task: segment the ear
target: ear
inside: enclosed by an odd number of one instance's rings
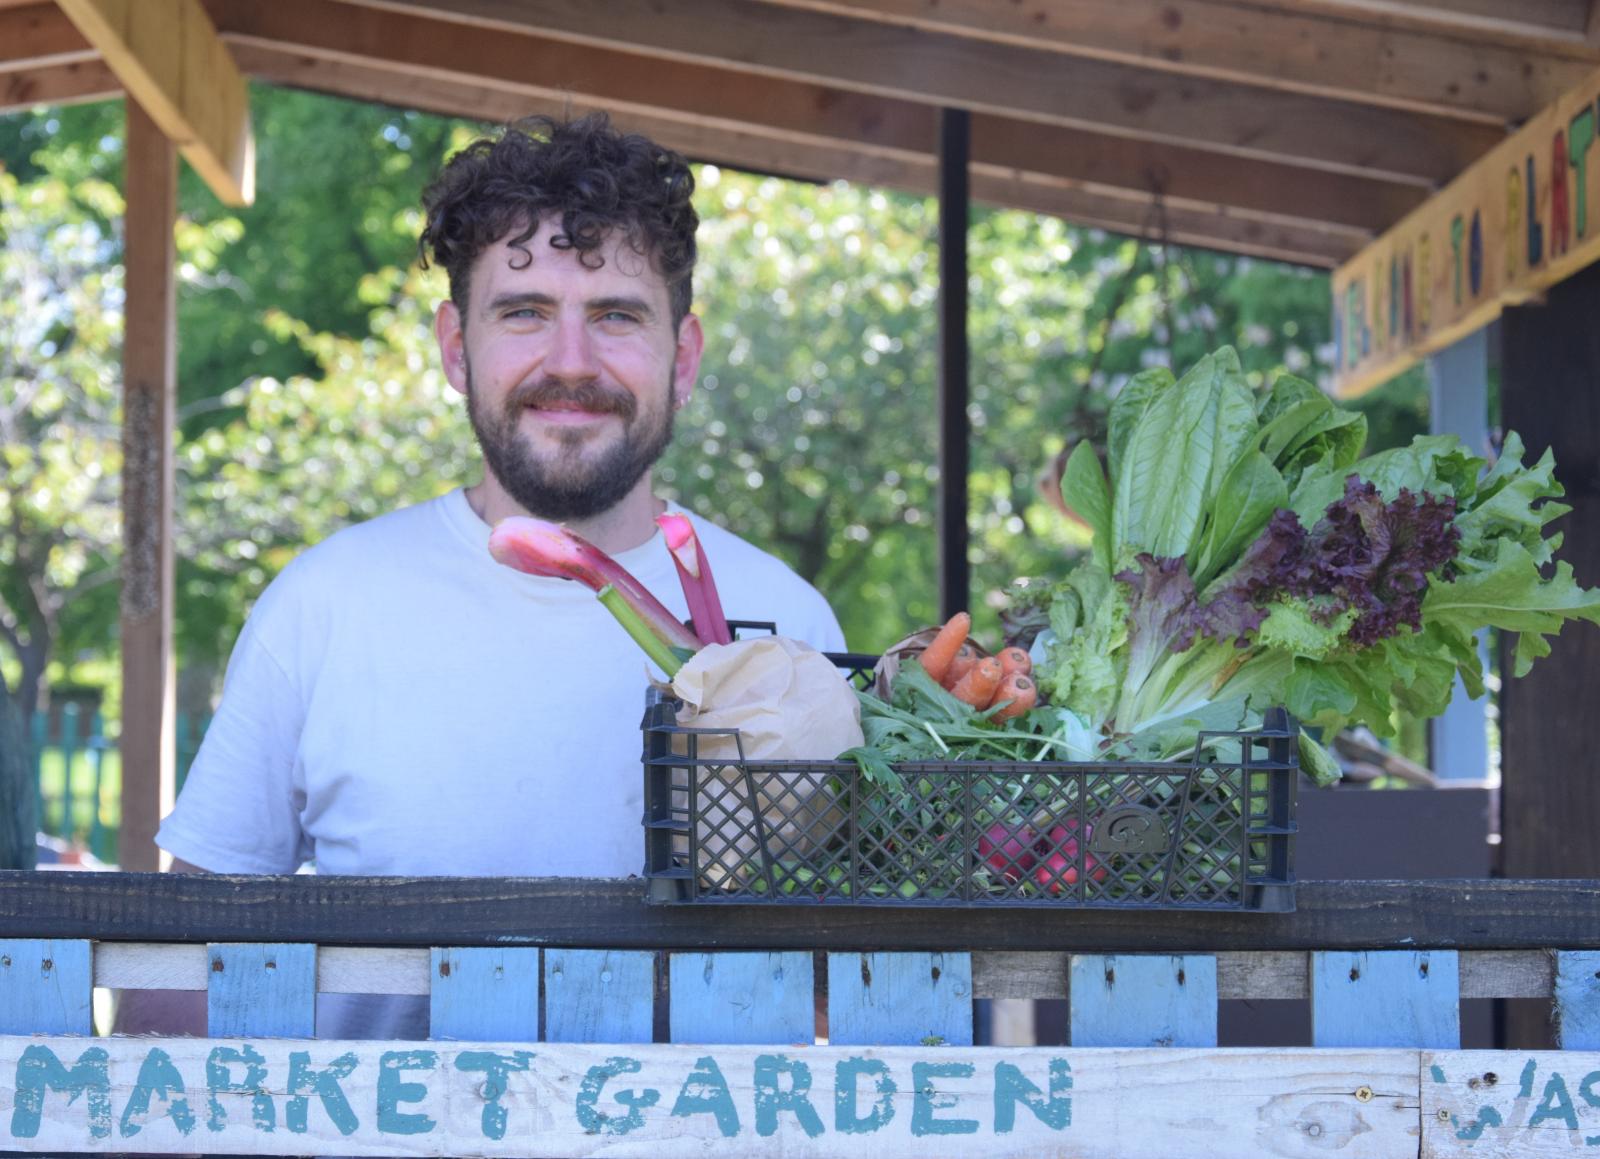
[[[444,371],[451,386],[462,395],[467,395],[467,358],[464,341],[464,331],[459,311],[452,300],[447,299],[439,305],[435,315],[434,331],[439,348]]]
[[[700,321],[694,314],[688,314],[679,325],[675,357],[675,407],[681,408],[688,403],[694,392],[704,347],[704,336]]]

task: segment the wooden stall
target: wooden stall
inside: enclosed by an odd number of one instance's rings
[[[1272,915],[1078,911],[995,912],[810,906],[750,907],[739,913],[643,904],[641,882],[4,874],[0,888],[0,1146],[11,1152],[441,1155],[690,1155],[732,1145],[740,1155],[1070,1155],[1121,1159],[1338,1153],[1374,1157],[1563,1154],[1600,1136],[1600,882],[1323,883],[1302,886],[1298,912]],[[203,991],[207,1038],[89,1037],[94,987]],[[1484,996],[1536,999],[1556,1022],[1561,1052],[1460,1051],[1460,1000]],[[314,1038],[318,997],[400,995],[427,1012],[427,1037],[383,1043]],[[1031,1048],[973,1045],[974,997],[1068,997],[1069,1041]],[[1218,1000],[1310,996],[1310,1040],[1296,1048],[1217,1047]]]

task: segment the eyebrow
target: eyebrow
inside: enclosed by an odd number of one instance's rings
[[[625,310],[638,314],[646,323],[655,320],[655,311],[645,299],[633,296],[620,295],[591,299],[584,302],[584,309],[593,312],[605,312],[613,310]],[[496,296],[487,303],[488,313],[493,314],[508,310],[532,306],[551,307],[557,305],[556,299],[549,295],[535,292],[503,293]]]

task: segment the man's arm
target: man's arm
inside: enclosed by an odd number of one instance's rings
[[[112,1033],[134,1035],[205,1036],[207,1031],[207,1005],[205,992],[178,990],[124,990],[118,995]],[[180,859],[173,859],[170,872],[202,873],[206,870]]]

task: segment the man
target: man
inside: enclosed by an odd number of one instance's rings
[[[286,874],[310,859],[324,873],[627,876],[643,865],[640,734],[647,669],[641,652],[583,586],[526,576],[493,562],[485,545],[496,520],[524,513],[561,521],[613,555],[680,616],[686,613],[674,566],[653,520],[668,507],[652,493],[650,467],[670,440],[674,413],[690,399],[704,343],[700,322],[689,312],[696,226],[691,175],[682,159],[638,136],[623,136],[601,114],[569,123],[526,121],[457,154],[427,193],[423,253],[448,270],[451,295],[434,322],[447,379],[465,397],[485,462],[482,482],[337,533],[290,564],[261,597],[231,657],[223,698],[176,807],[157,835],[178,869]],[[704,519],[696,522],[729,618],[762,620],[825,651],[843,649],[842,633],[825,600],[783,564]],[[346,1010],[325,1032],[421,1036],[420,1006],[398,1011]]]

